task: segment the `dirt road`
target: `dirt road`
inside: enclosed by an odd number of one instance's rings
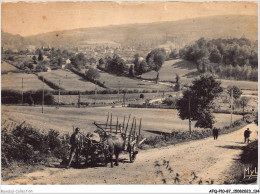
[[[174,184],[173,178],[177,176],[180,181],[179,184],[189,184],[191,177],[191,173],[195,172],[199,180],[201,177],[204,185],[206,180],[213,180],[215,184],[222,184],[226,180],[228,181],[230,177],[229,170],[233,162],[242,152],[241,148],[247,144],[243,144],[243,132],[248,126],[252,132],[250,139],[254,140],[258,138],[257,131],[259,130],[255,124],[250,124],[239,130],[229,134],[219,136],[218,140],[213,140],[212,137],[201,140],[184,143],[179,145],[145,151],[141,151],[138,155],[136,161],[133,163],[128,163],[128,155],[121,155],[120,160],[126,159],[124,163],[121,160],[121,163],[113,168],[107,167],[102,167],[82,169],[76,169],[72,168],[68,169],[58,168],[47,168],[42,171],[27,174],[22,177],[4,182],[1,184],[162,184],[164,182],[168,184]],[[170,172],[166,169],[166,165],[163,165],[163,160],[167,163],[169,160],[169,165],[172,171]],[[194,181],[193,184],[198,184],[199,181]]]

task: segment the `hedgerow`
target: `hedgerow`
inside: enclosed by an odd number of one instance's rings
[[[1,138],[2,158],[2,165],[4,168],[9,166],[12,162],[17,162],[34,165],[35,164],[46,163],[50,157],[54,157],[62,159],[67,157],[69,149],[68,146],[68,136],[66,136],[62,139],[59,132],[55,130],[51,129],[46,133],[40,131],[24,123],[11,130],[6,127],[2,128]]]

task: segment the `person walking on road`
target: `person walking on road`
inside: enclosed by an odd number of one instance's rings
[[[217,140],[218,136],[218,129],[214,127],[213,130],[213,134],[214,140]]]
[[[244,143],[249,143],[249,139],[251,132],[248,127],[244,132]]]

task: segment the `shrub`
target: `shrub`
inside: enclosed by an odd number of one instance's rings
[[[165,99],[165,101],[164,99],[162,103],[168,105],[169,106],[176,107],[177,103],[177,99],[172,97],[169,97]]]
[[[4,104],[16,104],[21,103],[22,95],[23,94],[19,91],[13,90],[2,90],[1,95],[1,102]]]
[[[91,67],[85,72],[85,76],[90,79],[95,80],[100,78],[100,74],[99,74],[98,70]]]
[[[28,164],[44,163],[48,161],[46,160],[52,156],[59,158],[63,158],[67,156],[69,149],[67,142],[68,142],[68,134],[63,141],[59,136],[59,132],[52,129],[47,133],[40,132],[39,130],[35,129],[30,126],[24,123],[14,128],[12,131],[9,131],[5,128],[2,129],[1,137],[2,157],[2,163],[3,167],[7,167],[13,162],[20,162]]]
[[[38,64],[35,69],[36,72],[47,72],[48,69],[47,68],[44,64]]]
[[[101,83],[100,81],[92,79],[93,78],[85,77],[87,76],[83,73],[74,68],[69,69],[74,73],[78,75],[84,79],[100,86],[100,87],[107,88],[104,84],[105,83]]]
[[[3,104],[17,104],[22,103],[22,94],[20,91],[12,90],[2,90],[2,93],[1,100]],[[42,104],[42,90],[33,91],[32,89],[32,91],[28,91],[24,93],[23,97],[24,103],[33,104]],[[52,93],[50,91],[46,90],[45,89],[44,102],[47,105],[51,105],[55,104],[54,97]]]
[[[15,61],[14,56],[9,56],[8,55],[7,60],[14,61],[14,59]]]
[[[232,86],[228,86],[227,89],[229,96],[231,96],[232,89],[233,91],[233,98],[236,99],[240,98],[240,96],[241,96],[243,92],[240,90],[238,86],[234,85]]]
[[[30,104],[31,100],[30,102],[30,95],[33,100],[35,105],[36,104],[42,104],[42,90],[37,90],[35,91],[28,91],[24,93],[24,103],[26,103]],[[46,90],[44,92],[44,104],[47,105],[51,105],[55,104],[54,96],[53,95],[50,91]]]
[[[64,90],[64,88],[63,88],[51,81],[45,78],[43,80],[43,76],[40,76],[36,74],[39,80],[44,81],[44,83],[45,83],[50,87],[55,90],[58,90],[60,88],[62,90]]]
[[[2,137],[2,143],[1,141],[2,149],[2,153],[3,153],[7,163],[15,161],[27,163],[32,164],[40,161],[44,158],[40,158],[38,154],[39,153],[45,154],[46,152],[45,147],[46,143],[42,141],[45,139],[43,137],[38,131],[34,130],[30,127],[25,127],[19,126],[9,133],[6,129],[2,130],[1,139]]]
[[[49,146],[50,150],[54,150],[56,148],[61,146],[61,142],[58,138],[60,133],[59,132],[52,129],[50,129],[47,135],[47,139]]]

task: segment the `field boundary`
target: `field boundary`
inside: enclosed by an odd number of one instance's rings
[[[43,76],[39,75],[36,73],[35,74],[38,78],[38,79],[46,84],[51,88],[55,90],[61,89],[59,90],[65,90],[65,89],[59,86],[53,82],[47,79]]]
[[[78,71],[73,68],[70,68],[70,71],[86,80],[87,81],[94,83],[92,84],[97,84],[99,86],[103,88],[109,88],[104,85],[104,84],[97,80],[98,81],[96,81],[85,76],[86,75]]]

